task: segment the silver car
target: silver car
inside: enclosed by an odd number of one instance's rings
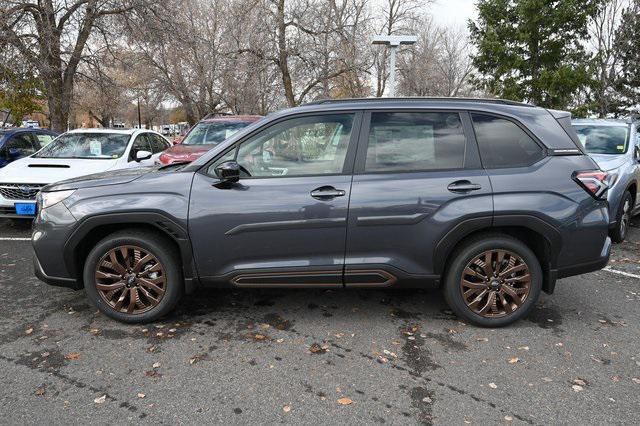
[[[637,202],[640,188],[640,122],[631,120],[585,119],[573,120],[572,124],[580,140],[586,151],[597,163],[602,170],[609,173],[609,182],[610,188],[608,193],[610,224],[610,235],[613,241],[618,243],[624,241],[627,234],[631,218],[636,214],[640,213],[640,203]]]

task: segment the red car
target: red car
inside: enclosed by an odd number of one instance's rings
[[[235,116],[225,116],[205,117],[189,131],[182,141],[165,151],[160,155],[159,160],[164,166],[178,162],[190,162],[195,160],[224,140],[243,128],[256,121],[260,120],[263,116],[253,115],[237,115]]]

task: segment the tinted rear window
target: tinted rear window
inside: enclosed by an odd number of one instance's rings
[[[494,116],[472,113],[473,124],[483,163],[485,168],[499,168],[522,167],[531,165],[543,158],[544,151],[525,131],[512,121]]]

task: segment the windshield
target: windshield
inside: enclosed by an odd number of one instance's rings
[[[123,134],[95,133],[68,133],[59,137],[35,154],[34,157],[45,158],[76,158],[99,159],[115,159],[121,157],[124,153],[127,147],[131,135]]]
[[[227,122],[223,122],[199,123],[191,130],[185,138],[182,144],[187,145],[217,145],[243,128],[249,125],[249,122],[242,122],[231,121]]]
[[[622,154],[627,151],[629,127],[617,126],[595,125],[585,125],[579,124],[573,126],[579,138],[587,153],[594,154]]]

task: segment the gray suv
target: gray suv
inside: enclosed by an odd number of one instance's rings
[[[322,101],[275,113],[237,133],[191,164],[121,171],[70,180],[45,187],[39,196],[39,210],[32,233],[36,275],[47,283],[85,290],[90,300],[107,316],[130,323],[155,320],[173,309],[183,295],[200,285],[222,287],[313,287],[332,288],[441,287],[452,310],[467,321],[486,327],[505,326],[529,313],[542,291],[553,293],[557,279],[603,268],[608,261],[611,244],[606,196],[608,176],[582,151],[569,114],[506,101],[458,99],[368,99],[360,100]]]
[[[608,172],[609,186],[608,194],[610,221],[610,236],[615,243],[623,242],[627,234],[632,216],[640,212],[640,203],[637,203],[640,187],[640,133],[638,129],[638,123],[631,120],[578,119],[573,121],[573,126],[585,150],[596,162],[601,169]]]

